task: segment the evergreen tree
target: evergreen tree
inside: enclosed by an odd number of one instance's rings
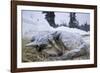
[[[45,17],[46,21],[47,20],[50,25],[51,26],[55,28],[56,27],[57,27],[55,23],[55,13],[53,12],[44,11],[42,12],[46,14]]]
[[[79,29],[86,31],[90,31],[90,26],[86,21],[86,23],[80,26],[79,25]]]
[[[72,12],[70,12],[70,16],[69,27],[72,28],[78,28],[79,23],[76,18],[76,13]]]

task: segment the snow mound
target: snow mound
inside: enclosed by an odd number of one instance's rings
[[[88,32],[75,28],[71,28],[62,26],[60,27],[59,27],[55,29],[52,30],[59,31],[64,31],[77,34],[80,35],[90,34]]]

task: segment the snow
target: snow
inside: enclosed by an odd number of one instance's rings
[[[57,28],[54,30],[60,31],[64,31],[69,32],[75,34],[73,33],[77,34],[82,35],[88,34],[88,32],[75,28],[71,28],[62,26]]]
[[[62,27],[64,26],[60,27],[59,27],[55,29],[49,25],[45,18],[45,14],[44,14],[40,11],[35,11],[29,10],[31,11],[27,10],[23,10],[22,13],[22,33],[23,37],[27,37],[32,38],[33,34],[36,34],[37,32],[41,32],[39,33],[46,31],[57,31],[55,30],[59,31],[57,30],[65,31],[78,34],[81,35],[87,34],[87,32],[74,28]],[[67,13],[63,12],[55,12],[55,20],[56,24],[60,25],[61,24],[66,23],[67,26],[69,22],[69,13],[65,12]],[[89,25],[89,17],[90,17],[88,13],[77,13],[77,18],[80,24],[80,25],[86,22],[87,19],[88,23]]]

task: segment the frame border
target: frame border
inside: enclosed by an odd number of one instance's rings
[[[41,71],[54,70],[58,70],[69,69],[84,68],[88,68],[97,67],[97,6],[95,5],[86,5],[74,4],[70,4],[56,3],[41,2],[26,1],[11,1],[11,72],[13,73],[18,72],[22,72],[37,71]],[[22,5],[31,6],[35,5],[33,6],[42,6],[51,7],[55,7],[70,8],[74,8],[89,9],[93,9],[94,11],[94,64],[90,64],[78,65],[73,65],[61,66],[57,66],[43,67],[26,68],[17,68],[17,5]]]

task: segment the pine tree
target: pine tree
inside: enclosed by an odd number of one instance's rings
[[[47,20],[50,25],[51,26],[55,28],[56,27],[57,27],[55,23],[55,13],[53,12],[44,11],[42,12],[46,14],[45,17],[46,21]]]
[[[72,12],[70,12],[70,16],[69,27],[72,28],[78,28],[79,23],[76,18],[76,13]]]

